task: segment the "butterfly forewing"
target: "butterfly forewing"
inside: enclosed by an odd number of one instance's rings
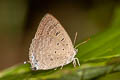
[[[41,21],[38,28],[34,38],[32,41],[29,52],[30,61],[33,69],[34,67],[38,70],[39,69],[48,70],[46,69],[51,69],[61,66],[65,65],[71,62],[73,59],[75,55],[76,54],[72,44],[71,40],[68,35],[64,28],[62,26],[57,20],[57,19],[52,16],[53,15],[47,14],[46,14]]]

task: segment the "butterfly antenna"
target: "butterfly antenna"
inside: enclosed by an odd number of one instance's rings
[[[76,32],[75,34],[74,41],[73,45],[75,46],[75,44],[77,37],[78,33]]]
[[[89,41],[90,39],[89,37],[88,39],[82,42],[75,47],[75,48]]]

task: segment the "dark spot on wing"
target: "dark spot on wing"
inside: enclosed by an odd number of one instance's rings
[[[31,69],[33,70],[37,70],[37,68],[35,67],[33,68]]]
[[[51,61],[54,61],[52,60],[54,59],[50,58]]]
[[[60,40],[63,41],[65,39],[63,38]]]
[[[59,43],[56,44],[59,45]]]
[[[61,32],[56,32],[56,37],[59,33]]]
[[[38,60],[35,61],[38,62]]]

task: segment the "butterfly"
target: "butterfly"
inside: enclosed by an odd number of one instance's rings
[[[54,69],[58,67],[62,67],[61,68],[65,65],[69,64],[69,63],[73,62],[74,65],[76,65],[76,59],[77,59],[78,63],[79,61],[78,58],[74,58],[77,53],[76,49],[75,49],[69,36],[58,20],[53,16],[50,14],[46,14],[42,19],[39,25],[36,33],[34,39],[33,37],[32,42],[29,49],[29,57],[30,63],[32,67],[32,69],[37,70],[43,70]],[[80,65],[79,63],[78,64]]]

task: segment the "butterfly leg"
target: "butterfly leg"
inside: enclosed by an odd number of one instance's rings
[[[53,69],[56,70],[57,70],[57,68]]]
[[[64,65],[63,65],[59,68],[62,69]]]
[[[73,60],[73,64],[75,68],[76,66],[76,61],[77,63],[80,67],[79,59],[78,58],[74,58]]]
[[[76,62],[74,57],[73,62],[73,66],[76,67]]]
[[[77,61],[77,63],[80,67],[80,63],[78,58],[73,58]]]

